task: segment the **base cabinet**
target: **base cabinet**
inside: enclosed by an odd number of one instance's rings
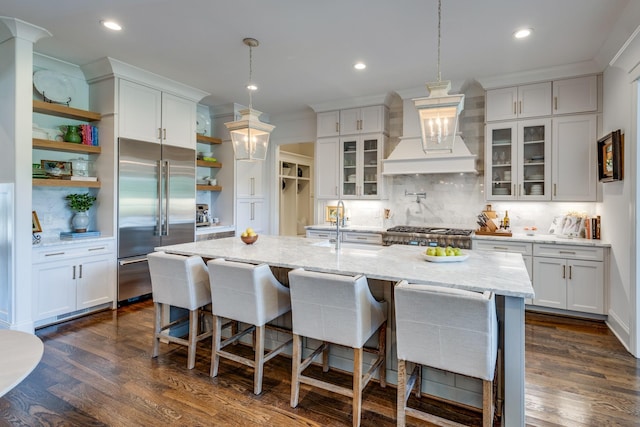
[[[263,199],[252,199],[242,200],[238,199],[237,204],[236,226],[237,234],[241,234],[245,230],[250,227],[257,233],[260,234],[266,231],[267,215],[265,211],[265,204]]]
[[[50,247],[36,249],[34,258],[37,262],[33,264],[32,276],[34,293],[34,321],[39,326],[59,320],[78,311],[88,309],[114,302],[115,278],[115,254],[112,241],[108,243],[95,243],[90,245]]]
[[[533,304],[537,306],[597,314],[605,314],[604,268],[604,248],[596,248],[572,246],[566,246],[534,244],[533,273],[533,285],[535,293]]]

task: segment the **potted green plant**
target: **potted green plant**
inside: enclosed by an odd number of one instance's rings
[[[66,196],[70,208],[76,213],[72,219],[72,225],[75,232],[86,232],[89,222],[89,218],[87,212],[93,205],[97,198],[89,193],[79,194],[81,193],[74,193]]]

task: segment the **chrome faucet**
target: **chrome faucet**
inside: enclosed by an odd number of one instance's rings
[[[336,212],[336,241],[335,248],[337,252],[340,248],[340,243],[341,239],[340,234],[340,224],[341,220],[340,215],[341,211],[340,207],[342,207],[342,221],[344,221],[345,209],[344,203],[340,198],[337,203]],[[344,222],[342,225],[344,226]]]

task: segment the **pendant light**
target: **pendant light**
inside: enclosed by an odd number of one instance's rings
[[[453,145],[456,138],[458,117],[464,106],[464,95],[448,95],[451,85],[451,81],[441,81],[440,62],[441,30],[441,0],[438,0],[438,27],[437,70],[437,82],[431,82],[426,84],[429,93],[428,97],[412,99],[418,111],[422,135],[422,148],[425,153],[432,152],[453,152]]]
[[[225,123],[230,135],[234,150],[236,160],[265,160],[266,158],[268,145],[270,134],[276,126],[260,121],[262,112],[252,109],[252,92],[257,89],[252,80],[252,49],[260,44],[257,39],[251,38],[244,38],[243,43],[249,47],[249,82],[247,86],[249,93],[249,108],[240,110],[241,117],[239,120]]]

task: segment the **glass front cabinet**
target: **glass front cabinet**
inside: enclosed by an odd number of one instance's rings
[[[381,187],[380,182],[380,165],[383,148],[383,136],[378,135],[361,135],[341,138],[340,142],[341,154],[340,160],[341,174],[341,195],[346,199],[350,198],[367,199],[378,199],[381,197],[380,192]]]
[[[485,186],[486,200],[535,200],[540,201],[551,200],[551,169],[550,165],[551,151],[550,137],[551,133],[551,119],[541,119],[487,124],[486,129],[486,155]]]

